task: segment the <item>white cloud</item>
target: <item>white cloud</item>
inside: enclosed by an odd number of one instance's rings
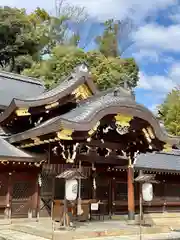
[[[172,21],[176,23],[180,23],[180,11],[179,13],[173,14],[169,16],[169,17]]]
[[[161,64],[163,63],[168,64],[172,64],[174,62],[174,58],[169,55],[171,54],[167,54],[161,50],[160,49],[146,48],[140,46],[137,48],[131,49],[131,52],[128,56],[127,54],[127,58],[129,55],[135,58],[136,62],[144,65],[148,65],[152,63]]]
[[[149,63],[149,61],[154,62],[158,62],[160,57],[160,52],[159,54],[156,50],[148,49],[139,49],[139,51],[137,51],[131,55],[138,61],[147,60]]]
[[[151,105],[150,107],[148,107],[151,112],[155,115],[159,114],[158,113],[158,105],[160,104],[155,104]]]
[[[65,0],[65,2],[69,2],[71,4],[80,6],[84,6],[92,17],[98,18],[100,20],[104,20],[110,18],[115,18],[120,19],[129,16],[134,16],[135,19],[141,19],[148,15],[150,15],[154,13],[160,9],[164,9],[177,3],[177,0],[145,0],[147,1],[141,0],[86,0]],[[37,7],[37,6],[42,7],[48,10],[52,11],[53,6],[55,5],[55,1],[46,1],[42,0],[34,1],[29,1],[31,2],[20,0],[1,0],[1,5],[7,5],[26,8],[30,11],[31,11]]]
[[[125,17],[128,16],[132,17],[132,16],[136,19],[143,18],[148,15],[150,15],[160,9],[164,9],[170,6],[177,4],[177,0],[145,0],[147,1],[141,0],[93,0],[89,1],[79,0],[66,0],[72,4],[76,4],[80,6],[84,6],[93,17],[96,17],[100,19],[115,18],[120,19]]]
[[[152,90],[156,92],[163,93],[167,93],[173,88],[177,85],[175,81],[174,81],[170,78],[168,76],[156,75],[150,76],[142,72],[140,72],[139,76],[140,78],[137,88],[144,88],[142,89]]]
[[[180,52],[180,24],[174,25],[170,25],[169,27],[165,27],[157,24],[148,24],[139,28],[135,34],[134,35],[134,39],[136,43],[137,46],[140,46],[146,48],[151,48],[158,49],[163,51],[167,51]]]
[[[178,84],[180,84],[180,63],[178,62],[176,63],[174,63],[171,68],[169,72],[169,76]]]
[[[167,74],[167,76],[159,75],[155,75],[151,76],[141,71],[139,74],[139,80],[137,88],[143,88],[141,89],[151,90],[155,92],[158,92],[162,94],[165,94],[172,90],[175,87],[179,85],[180,85],[180,62],[179,62],[172,64],[172,65],[169,70],[170,71],[165,71]]]
[[[172,8],[172,12],[169,14],[169,18],[172,22],[176,23],[180,23],[180,6],[176,6],[173,10]]]

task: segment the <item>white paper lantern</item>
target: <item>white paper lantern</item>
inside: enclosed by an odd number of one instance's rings
[[[144,183],[142,186],[142,192],[143,200],[148,202],[153,200],[153,185],[150,183]]]
[[[75,180],[66,180],[65,187],[66,199],[70,201],[72,201],[76,200],[78,192],[78,182],[75,178]]]

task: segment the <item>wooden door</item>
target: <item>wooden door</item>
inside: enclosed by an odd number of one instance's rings
[[[32,201],[33,195],[35,191],[36,183],[36,179],[32,177],[34,176],[27,173],[17,173],[12,175],[12,193],[11,204],[12,218],[24,218],[28,217],[28,212],[31,211],[32,211],[32,207],[33,203]]]
[[[105,214],[109,214],[110,210],[110,205],[111,197],[110,190],[111,182],[109,178],[107,177],[102,176],[98,176],[96,179],[96,186],[97,184],[96,194],[97,200],[99,200],[104,203],[104,212]]]
[[[123,213],[126,214],[128,210],[127,201],[128,201],[127,186],[127,182],[119,181],[115,179],[113,179],[112,182],[112,214],[119,214]]]
[[[8,173],[3,173],[5,174],[0,174],[0,218],[4,218],[4,211],[8,203],[8,180],[9,176]]]

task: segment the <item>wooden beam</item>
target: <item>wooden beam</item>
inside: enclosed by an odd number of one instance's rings
[[[77,154],[77,159],[83,162],[87,162],[99,164],[111,164],[119,166],[119,165],[126,166],[128,163],[128,161],[122,157],[122,158],[117,156],[115,157],[109,156],[105,158],[106,157],[102,157],[97,155],[92,154],[91,156],[91,154],[87,155],[83,154]]]
[[[92,147],[98,147],[111,149],[114,150],[112,149],[120,150],[125,148],[125,144],[122,143],[112,142],[105,141],[103,144],[102,141],[98,140],[92,140],[92,141],[87,143],[85,142],[82,143],[82,145],[86,145]]]

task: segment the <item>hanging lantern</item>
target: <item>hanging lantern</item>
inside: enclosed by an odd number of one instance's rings
[[[142,184],[142,192],[143,200],[148,202],[153,200],[153,187],[152,183],[146,183]]]
[[[66,198],[67,200],[72,201],[76,200],[78,193],[78,182],[75,178],[74,180],[66,180],[65,186]]]

